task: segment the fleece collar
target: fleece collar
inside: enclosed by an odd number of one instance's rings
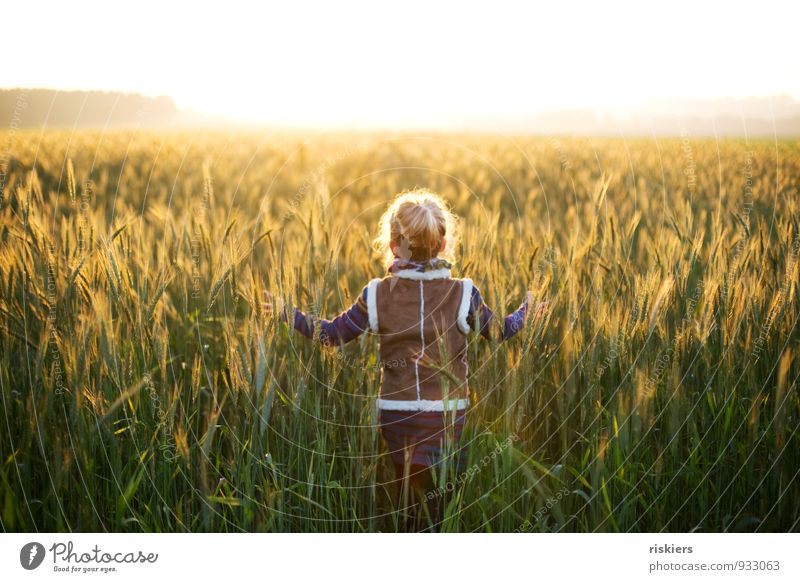
[[[413,261],[408,259],[396,258],[390,266],[388,270],[391,275],[401,278],[416,280],[422,280],[445,279],[451,277],[451,263],[444,259],[436,258],[426,261]]]

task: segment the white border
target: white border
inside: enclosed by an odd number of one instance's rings
[[[405,411],[445,411],[445,400],[391,400],[378,398],[377,403],[378,409],[382,410]],[[447,400],[447,410],[463,410],[467,408],[469,404],[469,399]]]
[[[414,362],[415,366],[416,392],[417,400],[421,400],[421,391],[419,379],[419,362],[424,356],[425,351],[424,320],[425,316],[424,311],[424,284],[423,280],[419,280],[420,296],[420,330],[421,350]]]
[[[370,281],[368,285],[367,296],[367,305],[370,328],[373,332],[378,333],[378,320],[377,297],[377,286],[381,279],[375,278]]]
[[[471,331],[471,329],[467,322],[473,287],[473,281],[469,278],[464,278],[461,283],[463,284],[461,301],[458,312],[457,323],[459,328],[462,333],[467,334]]]
[[[769,533],[539,533],[548,526],[538,522],[531,513],[541,511],[549,514],[558,507],[568,518],[577,503],[577,488],[561,498],[557,489],[548,497],[530,494],[529,512],[509,521],[508,527],[524,533],[475,533],[458,535],[369,533],[312,534],[296,533],[5,533],[0,536],[0,573],[4,580],[63,580],[131,582],[146,580],[245,580],[263,577],[266,562],[272,579],[297,578],[328,582],[350,582],[380,573],[380,582],[409,582],[408,568],[388,567],[404,556],[413,556],[414,566],[425,572],[425,579],[513,580],[534,569],[537,577],[547,579],[629,582],[694,580],[728,582],[742,580],[782,582],[798,579],[797,534]],[[155,563],[106,564],[65,562],[63,553],[55,561],[51,546],[73,542],[75,554],[92,553],[96,545],[101,553],[158,553]],[[726,571],[722,570],[686,571],[687,565],[732,563],[739,561],[779,561],[780,570]],[[40,542],[46,549],[45,559],[35,571],[25,571],[20,564],[20,549],[28,542]],[[80,572],[83,566],[112,566],[117,570],[106,575]],[[283,527],[313,527],[291,516]],[[458,485],[480,487],[479,481],[459,478]],[[655,563],[673,566],[669,571],[650,571]],[[331,529],[345,529],[351,522],[332,523]],[[54,571],[54,567],[67,568],[77,567],[77,571]]]

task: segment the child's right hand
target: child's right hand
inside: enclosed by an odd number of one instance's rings
[[[536,305],[535,314],[537,317],[543,314],[551,304],[551,301],[547,300],[547,301],[540,302]]]
[[[549,300],[533,304],[533,295],[532,291],[528,290],[525,298],[525,302],[529,307],[534,307],[532,315],[537,318],[541,316],[551,304]]]

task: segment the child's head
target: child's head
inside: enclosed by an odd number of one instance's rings
[[[440,256],[452,260],[458,240],[458,220],[441,197],[430,191],[422,189],[416,189],[398,195],[381,217],[378,236],[374,242],[388,265],[396,257],[418,261],[424,261]]]

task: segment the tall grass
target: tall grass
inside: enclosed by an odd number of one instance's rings
[[[800,155],[796,142],[566,140],[479,137],[331,136],[311,140],[250,134],[60,133],[27,134],[10,154],[0,209],[0,406],[0,521],[4,531],[395,531],[403,520],[393,501],[393,473],[378,432],[374,399],[379,385],[374,337],[367,335],[342,349],[323,349],[263,315],[259,304],[264,289],[316,313],[331,316],[350,304],[365,282],[383,271],[369,244],[378,217],[391,194],[420,184],[445,196],[465,221],[458,273],[474,278],[489,304],[500,312],[515,307],[527,287],[552,307],[507,345],[477,339],[468,346],[473,396],[464,442],[468,445],[468,476],[444,468],[438,486],[455,483],[443,531],[796,531],[800,529],[798,357],[798,282]]]

